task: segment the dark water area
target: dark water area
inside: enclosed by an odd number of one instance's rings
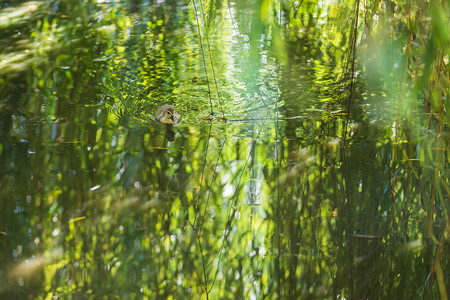
[[[350,77],[345,74],[352,66],[338,25],[348,19],[353,7],[328,4],[285,7],[271,15],[277,1],[210,1],[81,2],[60,1],[48,2],[3,2],[0,10],[1,49],[0,56],[0,299],[443,299],[449,286],[448,239],[448,136],[429,115],[424,105],[403,104],[390,94],[393,83],[389,75],[383,75],[383,65],[371,51],[363,52]],[[154,111],[165,102],[175,106],[182,118],[174,127],[155,122]],[[406,85],[401,90],[406,94],[413,90]],[[214,113],[213,121],[200,119]]]

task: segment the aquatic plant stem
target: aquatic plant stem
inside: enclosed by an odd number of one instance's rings
[[[355,20],[353,30],[352,51],[351,71],[350,92],[351,93],[350,98],[348,105],[348,115],[347,120],[349,120],[351,114],[350,113],[351,107],[355,99],[356,95],[356,87],[355,72],[356,50],[357,38],[358,28],[358,24],[359,10],[360,0],[356,0],[356,5]]]
[[[237,25],[235,23],[231,9],[230,2],[231,1],[227,1],[227,5],[230,17],[234,32],[235,32],[235,36],[238,37],[239,36],[239,32],[236,29]],[[240,40],[237,38],[236,39],[238,44],[240,52],[242,53],[242,56],[245,60],[247,68],[249,68],[249,64],[247,56],[246,56],[242,45]]]
[[[277,96],[275,100],[275,112],[276,116],[275,135],[275,140],[276,178],[277,182],[276,193],[277,197],[276,216],[276,221],[277,253],[275,260],[275,266],[277,281],[277,293],[278,299],[281,299],[282,294],[281,279],[282,278],[280,265],[281,257],[282,242],[281,233],[283,224],[281,222],[282,218],[281,213],[281,203],[282,201],[280,195],[280,176],[281,162],[279,134],[279,121],[278,102],[280,95],[280,89],[278,85],[277,90]],[[277,69],[277,76],[278,82],[281,82],[281,70],[280,63],[278,60]],[[280,9],[279,26],[281,26],[281,1],[280,4]]]
[[[435,273],[437,278],[438,284],[438,288],[441,299],[446,300],[448,300],[448,296],[446,288],[445,280],[445,276],[441,266],[440,263],[441,256],[443,255],[444,250],[446,242],[449,240],[450,229],[450,225],[447,225],[446,229],[440,241],[439,242],[434,259],[431,271],[431,273]]]
[[[221,101],[219,90],[217,82],[217,78],[216,78],[214,65],[212,57],[210,43],[209,36],[207,30],[207,28],[205,28],[205,32],[204,36],[206,37],[206,42],[208,50],[208,54],[210,61],[213,78],[215,85],[217,96],[217,97],[222,115],[223,118],[226,118],[225,117]],[[205,20],[205,13],[202,0],[200,0],[200,5],[201,11]]]
[[[208,90],[208,95],[210,103],[210,110],[211,116],[213,113],[213,107],[211,93],[207,68],[207,64],[205,58],[203,47],[201,32],[201,28],[198,17],[198,12],[196,7],[195,0],[192,0],[192,1],[194,8],[195,17],[197,25],[198,31],[199,40],[201,52],[202,59],[205,73]]]
[[[194,209],[196,212],[193,223],[192,222],[193,226],[196,224],[198,216],[198,214],[197,210],[201,210],[199,209],[200,201],[200,197],[203,186],[204,177],[205,169],[207,163],[207,159],[209,146],[209,142],[211,138],[212,124],[211,122],[210,124],[208,137],[206,143],[205,155],[202,168],[200,184],[198,193],[197,198],[197,203],[194,203]]]
[[[212,185],[217,174],[216,170],[217,170],[219,159],[221,156],[223,149],[224,146],[227,140],[227,138],[226,138],[221,145],[219,149],[219,153],[218,153],[216,162],[214,168],[213,176],[208,187],[208,193],[204,209],[203,215],[203,219],[199,220],[199,229],[200,235],[201,235],[203,223],[204,223],[204,218],[205,218],[209,202],[211,193]],[[204,173],[204,169],[203,167],[203,171]],[[202,173],[202,177],[204,176]]]
[[[217,264],[219,266],[221,261],[222,257],[222,253],[225,252],[221,250],[225,248],[225,243],[229,243],[228,237],[232,232],[232,228],[233,220],[235,221],[237,219],[233,219],[236,213],[238,205],[237,204],[239,191],[237,187],[230,201],[231,205],[229,205],[228,214],[228,219],[224,231],[225,232],[219,252],[219,256]],[[236,187],[240,186],[241,182],[244,172],[247,168],[248,163],[255,150],[256,144],[255,142],[259,137],[262,130],[258,130],[258,134],[253,142],[251,147],[250,152],[246,159],[238,180]],[[219,267],[218,267],[217,267],[210,289],[211,292],[217,278],[219,271]]]

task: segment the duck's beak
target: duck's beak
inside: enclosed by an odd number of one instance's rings
[[[175,122],[176,124],[177,120],[174,115],[171,115],[170,119],[171,119],[174,124]]]

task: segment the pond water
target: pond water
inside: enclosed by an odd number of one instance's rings
[[[367,68],[378,63],[369,60],[358,62],[352,76],[345,76],[351,63],[334,26],[343,20],[352,7],[342,7],[339,16],[331,16],[332,4],[306,5],[305,11],[280,9],[274,16],[268,1],[215,1],[97,2],[55,1],[5,4],[0,14],[1,40],[8,47],[0,51],[0,134],[0,297],[7,299],[241,299],[372,299],[437,298],[448,285],[449,265],[444,245],[448,224],[448,160],[445,133],[427,130],[421,122],[412,127],[395,99],[389,97],[390,78]],[[171,128],[153,121],[156,108],[166,102],[175,106],[182,119]],[[424,107],[417,106],[410,113],[426,117]],[[213,112],[213,121],[200,120]]]

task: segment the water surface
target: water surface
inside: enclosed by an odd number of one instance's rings
[[[448,222],[448,191],[436,181],[446,181],[448,159],[437,136],[420,128],[399,124],[382,88],[386,84],[364,75],[362,61],[351,84],[357,88],[348,94],[348,78],[343,78],[346,55],[330,37],[320,32],[334,20],[324,7],[311,8],[311,15],[301,14],[302,27],[282,14],[266,18],[264,9],[248,1],[230,2],[216,7],[185,2],[81,2],[75,7],[65,0],[53,3],[29,2],[5,5],[0,20],[15,13],[19,17],[0,27],[10,47],[2,51],[0,103],[0,245],[0,295],[10,299],[95,299],[103,297],[119,299],[273,299],[332,299],[437,298],[439,286],[433,269],[438,255],[444,263],[440,274],[448,274],[448,257],[439,251]],[[173,103],[182,117],[180,123],[171,128],[154,121],[153,112],[163,103]],[[199,120],[213,112],[214,121]],[[414,113],[423,114],[421,106]]]

